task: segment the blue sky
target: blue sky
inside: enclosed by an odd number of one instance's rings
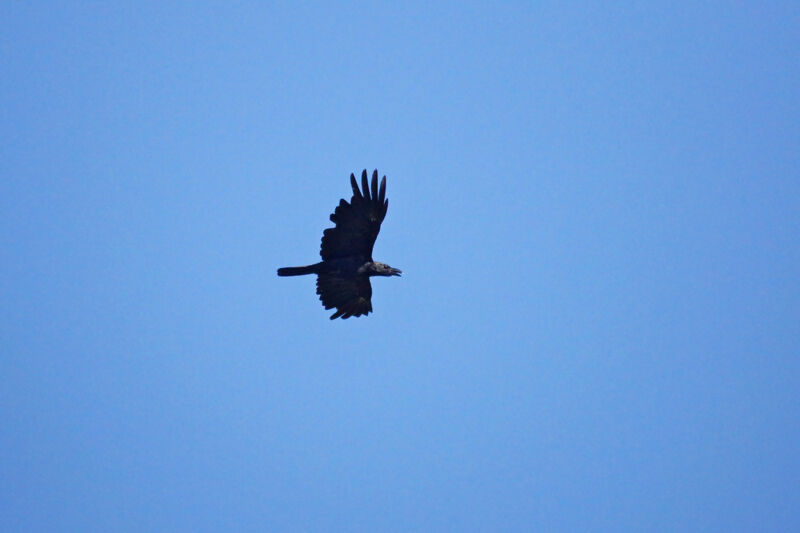
[[[784,531],[800,521],[800,358],[800,208],[800,12],[796,3],[676,2],[404,3],[40,3],[5,2],[0,9],[0,376],[0,528],[4,531],[501,531]],[[374,257],[404,270],[403,278],[375,279],[372,316],[331,322],[314,294],[314,278],[276,278],[276,267],[316,262],[322,230],[340,197],[349,197],[348,175],[368,167],[387,175],[390,204]]]

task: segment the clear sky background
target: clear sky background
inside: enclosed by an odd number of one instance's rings
[[[268,3],[1,3],[0,20],[0,528],[4,531],[501,531],[786,531],[800,523],[800,12],[797,2]],[[316,262],[321,234],[339,198],[350,196],[348,175],[368,167],[387,176],[390,205],[374,257],[404,270],[403,278],[374,279],[374,315],[332,323],[316,298],[313,277],[277,278],[276,267]]]

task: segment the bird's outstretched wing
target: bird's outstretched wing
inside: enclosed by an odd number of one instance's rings
[[[353,195],[349,203],[342,199],[329,219],[337,226],[324,230],[322,240],[320,254],[324,261],[347,257],[359,257],[365,260],[371,260],[373,247],[388,208],[388,201],[385,197],[386,181],[385,175],[381,180],[379,188],[377,169],[373,172],[371,180],[371,192],[367,177],[367,171],[363,170],[361,178],[362,192],[353,173],[350,177]]]
[[[317,292],[325,309],[338,309],[329,319],[341,318],[346,319],[352,316],[358,316],[365,315],[372,311],[371,300],[372,290],[368,276],[343,277],[335,273],[322,273],[317,276]]]

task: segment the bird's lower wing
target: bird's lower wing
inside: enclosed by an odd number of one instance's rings
[[[372,311],[371,300],[372,291],[370,282],[368,277],[342,277],[333,273],[318,274],[317,281],[317,292],[325,309],[337,308],[337,311],[329,318],[334,319],[340,317],[344,319],[354,316],[365,315]]]

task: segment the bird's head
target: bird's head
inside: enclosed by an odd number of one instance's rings
[[[378,262],[374,262],[373,271],[375,275],[384,276],[400,276],[403,272],[399,269],[394,268],[386,264]]]

